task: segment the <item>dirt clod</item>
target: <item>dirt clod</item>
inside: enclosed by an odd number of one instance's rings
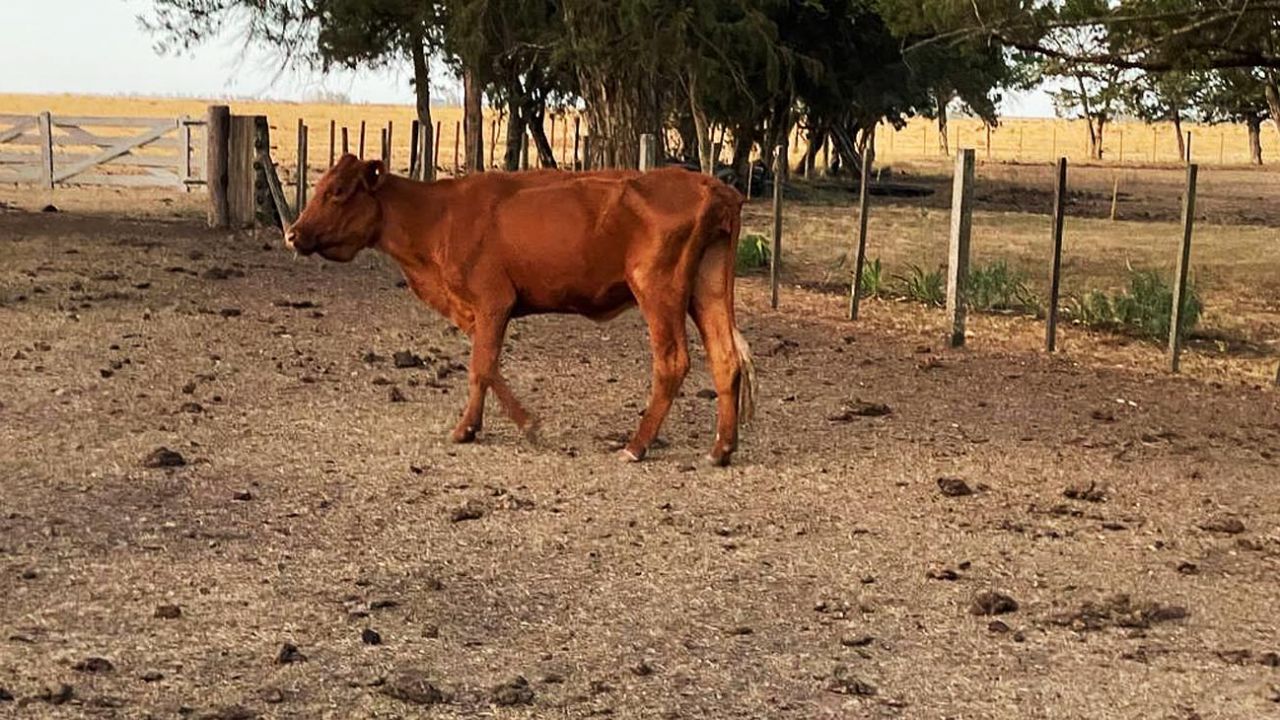
[[[410,351],[396,351],[393,356],[393,361],[394,367],[401,369],[418,368],[425,366],[426,363],[422,357]]]
[[[182,608],[175,604],[163,604],[156,607],[154,613],[154,618],[167,619],[176,619],[182,616]]]
[[[160,671],[147,671],[138,676],[141,680],[148,683],[163,680],[165,676]]]
[[[829,692],[846,695],[865,697],[877,695],[877,690],[874,686],[855,677],[849,667],[844,665],[836,665],[827,683],[826,688]]]
[[[450,517],[454,523],[479,519],[483,517],[485,513],[485,507],[480,503],[474,500],[468,500],[461,506],[452,511]]]
[[[1017,601],[1009,595],[994,591],[985,591],[974,597],[970,609],[971,614],[981,616],[987,616],[1011,613],[1020,609]]]
[[[277,664],[292,664],[307,661],[306,655],[302,653],[296,645],[286,642],[282,646],[277,656],[276,661]]]
[[[397,674],[390,679],[382,686],[381,693],[403,702],[420,705],[434,705],[446,702],[446,697],[443,692],[427,679],[425,675],[418,671],[405,671]]]
[[[233,492],[232,498],[237,501],[250,501],[254,499],[253,494],[247,490]]]
[[[3,687],[0,687],[0,702],[11,702],[15,700],[14,695],[10,691]]]
[[[112,672],[114,665],[107,659],[100,657],[92,656],[77,662],[71,667],[76,671],[93,674]]]
[[[366,628],[362,630],[361,637],[362,642],[367,645],[382,645],[382,636],[377,631],[370,628]]]
[[[701,399],[715,399],[718,395],[714,389],[705,388],[697,391],[696,396]]]
[[[940,569],[933,569],[927,570],[925,575],[927,579],[943,581],[955,581],[960,579],[960,574],[956,571],[950,568],[942,568]]]
[[[522,676],[516,676],[510,680],[493,687],[490,694],[491,701],[494,705],[506,707],[531,704],[534,700],[534,692],[526,679]]]
[[[1053,615],[1048,618],[1050,624],[1078,631],[1094,631],[1112,627],[1145,629],[1159,623],[1183,619],[1189,616],[1189,611],[1183,606],[1164,605],[1153,601],[1135,602],[1128,594],[1117,594],[1099,601],[1085,601],[1077,609]]]
[[[400,388],[395,386],[392,386],[389,392],[389,401],[393,403],[403,403],[408,402],[408,398]]]
[[[1070,499],[1097,503],[1104,502],[1106,498],[1105,492],[1093,482],[1090,482],[1086,485],[1073,485],[1066,488],[1063,492],[1064,497]]]
[[[261,716],[256,711],[241,705],[228,705],[211,710],[196,716],[197,720],[257,720]]]
[[[936,482],[942,494],[947,497],[959,497],[972,495],[973,491],[965,481],[959,478],[953,477],[939,477]]]
[[[172,468],[185,466],[187,462],[183,455],[166,447],[159,447],[154,450],[145,457],[143,461],[143,465],[148,468]]]
[[[1231,535],[1239,534],[1245,532],[1247,528],[1239,518],[1224,515],[1210,518],[1197,526],[1204,531]]]
[[[202,278],[208,280],[223,280],[244,277],[244,272],[240,270],[232,268],[219,267],[215,266],[209,268],[202,274]]]
[[[876,417],[882,417],[891,414],[892,410],[887,404],[867,402],[859,400],[844,405],[840,411],[827,417],[830,422],[850,422],[857,418]]]
[[[631,672],[635,675],[641,677],[646,677],[655,674],[655,669],[651,663],[646,659],[642,659],[635,665],[630,668]]]
[[[845,647],[866,647],[872,644],[874,637],[869,635],[857,635],[855,636],[846,636],[841,638],[840,644]]]
[[[54,683],[46,686],[36,695],[36,699],[54,705],[61,705],[70,701],[74,696],[74,689],[71,685],[64,683]]]
[[[180,412],[191,414],[199,414],[204,412],[204,408],[200,403],[194,402],[187,402],[182,404],[179,408]]]

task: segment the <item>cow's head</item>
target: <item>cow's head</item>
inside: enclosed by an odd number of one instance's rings
[[[362,250],[375,244],[381,233],[382,215],[376,194],[388,176],[383,163],[377,160],[363,161],[351,154],[346,154],[322,177],[314,189],[313,197],[299,217],[284,232],[285,246],[303,255],[317,253],[327,259],[340,262],[349,262]]]

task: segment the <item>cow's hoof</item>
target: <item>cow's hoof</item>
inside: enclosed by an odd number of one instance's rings
[[[714,467],[726,467],[730,465],[731,459],[731,452],[712,452],[706,456],[706,459],[709,464]]]
[[[474,442],[476,437],[477,429],[472,427],[458,427],[453,430],[450,437],[452,442],[456,444],[464,444]]]
[[[632,463],[640,462],[644,456],[644,451],[634,451],[628,448],[625,448],[619,451],[619,457],[623,462]]]
[[[524,437],[529,443],[538,444],[541,440],[541,423],[536,417],[526,422],[521,429]]]

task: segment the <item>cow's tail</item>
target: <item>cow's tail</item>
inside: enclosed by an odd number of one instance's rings
[[[737,326],[735,312],[735,299],[736,261],[741,229],[741,210],[743,199],[735,190],[736,203],[732,205],[733,209],[729,216],[726,228],[729,234],[729,252],[725,267],[725,294],[727,301],[727,311],[729,322],[733,335],[733,345],[740,364],[740,377],[737,401],[738,415],[741,423],[748,423],[753,419],[755,412],[755,369],[749,345]]]

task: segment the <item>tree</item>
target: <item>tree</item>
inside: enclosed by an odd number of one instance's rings
[[[1259,70],[1225,69],[1206,73],[1202,76],[1203,90],[1199,97],[1198,106],[1206,122],[1244,122],[1248,131],[1251,162],[1259,165],[1263,163],[1261,139],[1261,126],[1271,112],[1266,93],[1266,81]]]
[[[1199,105],[1199,94],[1204,80],[1196,74],[1184,71],[1171,71],[1163,73],[1143,73],[1127,84],[1122,103],[1123,107],[1136,117],[1146,122],[1172,121],[1178,143],[1179,157],[1186,159],[1187,153],[1185,138],[1182,129],[1182,121],[1190,113],[1195,113]]]

